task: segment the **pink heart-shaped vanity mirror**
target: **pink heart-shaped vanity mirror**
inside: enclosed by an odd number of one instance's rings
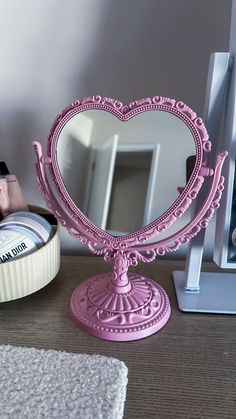
[[[71,298],[71,312],[74,319],[83,329],[94,335],[105,339],[119,341],[133,340],[145,337],[162,328],[169,318],[171,310],[167,294],[155,281],[139,275],[128,273],[129,266],[137,265],[139,261],[150,262],[157,257],[176,250],[183,243],[187,242],[206,226],[214,211],[218,207],[223,188],[223,179],[220,175],[226,152],[219,153],[214,169],[209,167],[211,145],[203,121],[183,102],[157,96],[133,102],[126,106],[119,101],[98,96],[94,96],[75,101],[56,118],[49,135],[47,154],[43,155],[39,142],[33,142],[38,159],[37,168],[38,181],[47,205],[65,227],[95,254],[100,255],[113,266],[113,272],[89,278],[77,287]],[[212,176],[212,185],[204,203],[192,220],[180,225],[179,220],[196,197],[206,176]],[[195,162],[186,183],[185,167],[188,156],[193,156]],[[45,167],[49,165],[51,177],[56,187],[56,194],[52,189]],[[177,229],[173,230],[173,224],[177,225]]]

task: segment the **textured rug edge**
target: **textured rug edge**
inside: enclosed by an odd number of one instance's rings
[[[117,369],[119,369],[120,389],[120,393],[117,397],[117,403],[114,405],[112,418],[122,418],[124,414],[126,395],[127,395],[128,373],[128,369],[124,361],[118,359],[113,356],[102,355],[94,353],[94,354],[79,353],[71,352],[64,350],[37,348],[33,346],[24,346],[20,345],[18,346],[6,344],[0,346],[0,357],[2,351],[22,351],[26,353],[28,351],[34,354],[42,354],[50,353],[56,356],[69,356],[73,358],[84,359],[84,360],[89,359],[95,358],[109,362],[116,366]]]

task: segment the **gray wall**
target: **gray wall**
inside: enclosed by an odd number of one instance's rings
[[[76,98],[96,94],[117,98],[124,102],[138,98],[156,95],[163,95],[183,100],[198,113],[202,115],[209,55],[212,51],[228,51],[231,0],[59,0],[0,0],[1,11],[0,18],[0,48],[1,58],[0,81],[0,127],[1,157],[18,176],[29,202],[43,205],[35,180],[34,166],[35,158],[30,144],[34,138],[46,144],[46,137],[55,116],[69,103]],[[68,250],[79,245],[63,231],[62,236],[63,248]]]

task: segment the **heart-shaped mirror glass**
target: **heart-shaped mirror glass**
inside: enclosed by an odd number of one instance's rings
[[[56,155],[59,172],[66,190],[74,204],[97,226],[115,236],[129,233],[138,230],[154,221],[170,207],[179,196],[179,187],[184,187],[194,165],[190,169],[190,173],[186,174],[186,163],[189,157],[196,155],[196,147],[193,135],[185,121],[167,110],[156,109],[138,113],[127,120],[122,120],[107,110],[97,109],[86,109],[71,116],[64,124],[58,136],[56,147]]]

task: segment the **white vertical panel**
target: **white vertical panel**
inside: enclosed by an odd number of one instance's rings
[[[219,135],[222,121],[222,117],[224,106],[224,101],[228,78],[229,70],[228,72],[230,55],[229,53],[213,53],[210,57],[208,79],[206,92],[205,109],[205,122],[212,145],[211,160],[210,162],[213,166],[218,147],[217,143],[220,139]],[[194,238],[191,241],[188,248],[186,263],[185,280],[185,286],[187,290],[197,290],[199,287],[200,274],[205,234],[205,229],[201,229],[203,230]],[[207,178],[195,201],[193,215],[197,213],[204,201],[209,188],[209,181]]]
[[[148,188],[146,198],[145,208],[144,212],[143,225],[144,226],[148,224],[152,221],[151,218],[151,214],[153,206],[154,197],[155,185],[157,181],[158,183],[157,175],[157,171],[158,163],[160,152],[160,145],[159,143],[154,146],[153,150],[152,159],[149,177]]]
[[[93,177],[89,202],[88,217],[98,226],[103,229],[106,229],[106,224],[109,207],[109,204],[111,192],[113,177],[115,163],[116,153],[118,141],[118,135],[116,134],[107,141],[107,142],[97,149],[95,163],[93,171]]]

